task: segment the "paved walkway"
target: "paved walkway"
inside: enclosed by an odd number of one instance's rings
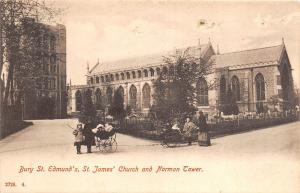
[[[296,192],[299,188],[300,129],[299,122],[292,123],[245,133],[213,139],[211,147],[200,147],[195,144],[176,148],[164,148],[156,141],[141,139],[122,134],[117,134],[118,149],[116,153],[105,154],[93,149],[94,153],[77,155],[73,143],[72,129],[68,125],[74,125],[76,120],[38,120],[31,126],[0,141],[0,190],[12,193],[11,189],[4,188],[2,182],[13,178],[17,183],[26,182],[27,188],[13,189],[17,191],[40,192],[56,191],[63,192],[58,188],[64,186],[66,191],[108,191],[121,192],[125,190],[140,191],[144,188],[151,192],[167,192],[175,186],[178,192],[194,191],[199,190],[213,192],[234,192],[246,191],[254,192]],[[114,166],[138,167],[151,166],[155,169],[159,166],[172,167],[182,167],[186,165],[203,168],[204,172],[200,174],[150,174],[146,175],[138,174],[103,174],[95,175],[45,174],[41,175],[19,174],[18,170],[21,165],[35,167],[39,165],[50,166],[48,165],[63,166],[77,165],[80,167],[85,165],[92,166],[98,165],[107,167]],[[81,180],[86,182],[82,184],[76,184]],[[38,179],[40,184],[36,184],[35,179]],[[83,147],[83,153],[87,149]],[[158,186],[158,182],[164,184]],[[112,179],[107,181],[108,176]]]

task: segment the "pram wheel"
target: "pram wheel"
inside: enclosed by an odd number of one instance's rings
[[[101,140],[99,146],[99,150],[102,152],[111,153],[116,151],[117,149],[117,143],[115,139],[112,139],[108,140]]]

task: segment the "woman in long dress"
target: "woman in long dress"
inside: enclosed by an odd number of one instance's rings
[[[95,125],[90,117],[89,119],[88,117],[88,119],[85,125],[84,124],[83,134],[85,138],[85,144],[87,147],[87,153],[92,153],[91,150],[91,146],[94,145],[95,145],[95,139],[94,134],[92,130],[94,127],[95,129]]]
[[[209,133],[208,126],[206,121],[206,117],[204,115],[202,111],[199,112],[198,125],[199,129],[198,134],[198,142],[199,146],[210,146],[211,144]]]

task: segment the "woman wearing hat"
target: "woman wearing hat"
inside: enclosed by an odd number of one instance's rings
[[[211,145],[209,133],[208,128],[208,126],[206,122],[206,118],[201,110],[200,112],[199,110],[198,125],[199,129],[198,134],[198,142],[199,146],[209,146]]]
[[[91,130],[96,127],[95,126],[95,125],[90,117],[89,119],[88,117],[88,119],[85,125],[84,126],[83,132],[85,139],[85,144],[87,147],[87,153],[92,153],[91,150],[91,146],[95,144],[95,140],[93,131]]]

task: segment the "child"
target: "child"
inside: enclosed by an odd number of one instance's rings
[[[180,129],[178,125],[179,124],[177,120],[175,120],[171,129],[175,131],[179,131],[177,132],[181,133]]]
[[[84,140],[84,138],[82,130],[83,129],[82,124],[77,124],[77,128],[73,131],[74,136],[75,134],[75,139],[74,146],[76,146],[77,152],[77,154],[81,154],[81,146]]]
[[[107,132],[109,132],[113,130],[112,124],[111,126],[109,123],[105,123],[104,131],[105,130]]]

